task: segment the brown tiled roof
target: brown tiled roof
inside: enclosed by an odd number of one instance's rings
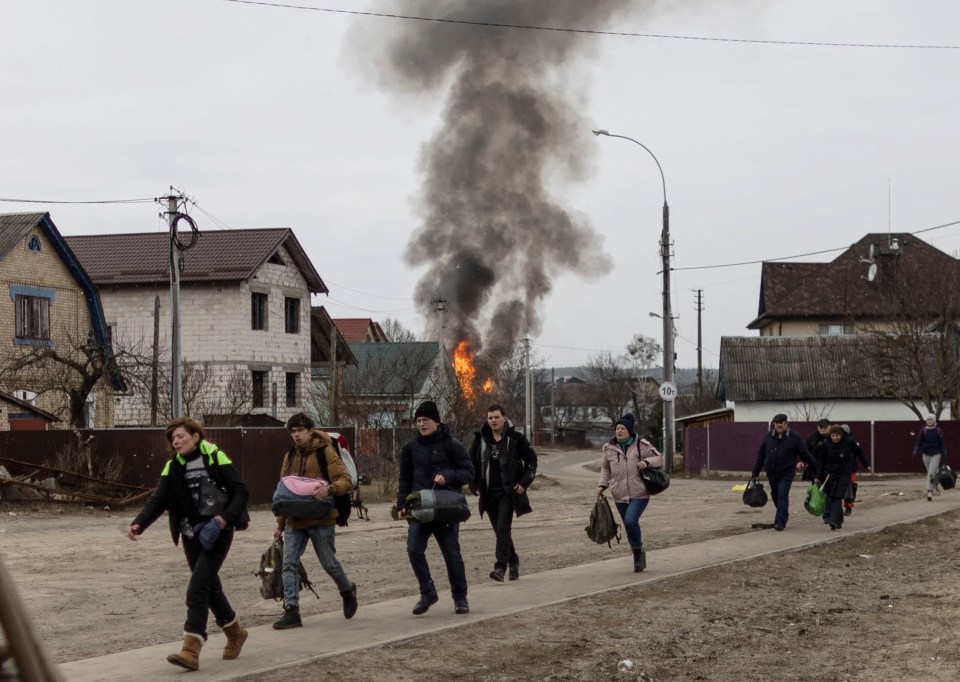
[[[19,242],[34,229],[47,214],[40,212],[28,213],[0,214],[0,258],[4,258]]]
[[[772,320],[809,318],[847,320],[856,319],[880,319],[901,316],[906,309],[921,315],[931,314],[940,309],[943,291],[953,290],[960,282],[960,262],[916,237],[905,233],[884,234],[874,233],[865,236],[830,263],[792,263],[764,262],[762,272],[758,317],[747,326],[751,329],[760,329]],[[875,278],[871,282],[867,276],[871,243],[874,247]],[[895,250],[889,246],[895,238],[901,248]]]
[[[354,319],[333,319],[334,323],[349,343],[360,343],[364,341],[370,325],[373,319],[367,318],[356,318]]]
[[[329,292],[290,228],[265,228],[267,229],[201,231],[195,247],[182,252],[184,265],[180,281],[186,283],[248,280],[281,246],[285,247],[301,271],[312,294]],[[65,239],[97,286],[164,283],[169,281],[169,232],[158,232],[73,236]],[[181,242],[189,238],[181,234]]]

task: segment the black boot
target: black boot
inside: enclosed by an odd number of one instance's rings
[[[346,619],[352,618],[356,613],[358,609],[358,603],[356,595],[356,586],[354,583],[348,591],[339,592],[343,600],[343,614]]]
[[[302,626],[302,623],[298,606],[284,606],[284,613],[282,617],[273,623],[273,629],[281,630],[293,628]]]
[[[520,575],[519,570],[519,559],[514,563],[508,564],[508,572],[509,580],[512,581],[518,580]]]
[[[636,573],[643,572],[646,567],[646,556],[645,551],[642,547],[632,549],[634,561],[634,572]]]

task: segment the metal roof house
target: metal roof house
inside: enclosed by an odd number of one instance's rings
[[[311,295],[328,293],[328,289],[290,228],[204,231],[197,234],[193,247],[180,251],[180,309],[184,412],[196,417],[214,414],[219,422],[252,414],[266,414],[281,420],[309,406],[312,356],[316,345],[312,341]],[[169,274],[170,236],[164,232],[72,236],[67,241],[100,290],[107,321],[117,344],[153,352],[168,364],[171,317]],[[157,386],[146,380],[137,383],[118,406],[118,422],[127,425],[149,424],[166,418],[164,408],[169,409],[168,372],[161,372]]]

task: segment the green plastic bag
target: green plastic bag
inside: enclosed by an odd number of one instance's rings
[[[822,516],[826,506],[826,496],[823,490],[826,480],[822,486],[814,482],[808,489],[804,503],[804,507],[811,515]]]

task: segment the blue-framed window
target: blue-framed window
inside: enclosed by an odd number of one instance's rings
[[[15,285],[10,285],[10,297],[14,303],[15,319],[15,334],[14,341],[15,345],[52,345],[50,330],[50,310],[55,298],[55,290],[46,288]]]
[[[40,239],[36,235],[32,235],[29,240],[27,245],[28,251],[39,253],[42,252],[42,245]]]

